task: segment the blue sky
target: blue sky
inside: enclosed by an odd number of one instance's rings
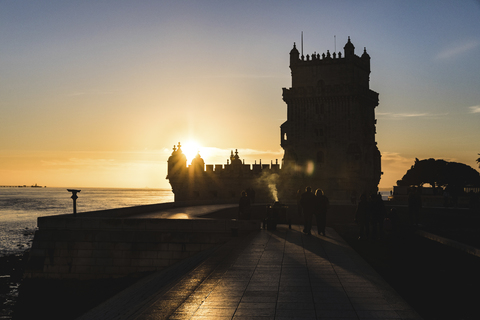
[[[467,1],[93,1],[0,1],[0,184],[35,184],[65,186],[167,187],[166,162],[174,143],[194,140],[201,145],[202,155],[207,163],[225,163],[232,149],[238,148],[241,156],[248,164],[260,159],[266,162],[282,158],[279,127],[286,119],[286,105],[281,99],[282,89],[291,85],[288,52],[304,32],[304,53],[342,51],[349,35],[359,55],[366,48],[371,57],[371,89],[379,93],[377,139],[383,162],[382,188],[392,186],[413,163],[414,159],[437,158],[465,163],[475,168],[480,146],[480,1]]]

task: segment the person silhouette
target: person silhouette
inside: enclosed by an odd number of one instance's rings
[[[301,199],[300,201],[304,216],[304,228],[303,232],[306,234],[310,235],[311,234],[311,230],[313,214],[315,213],[316,202],[316,198],[312,191],[311,187],[307,186],[309,187],[306,187],[305,192],[301,195]]]
[[[248,193],[244,191],[241,193],[241,197],[239,201],[239,219],[246,220],[250,220],[251,216],[251,211],[250,213],[251,205],[250,200],[247,194]]]
[[[368,202],[367,195],[363,193],[360,197],[357,207],[355,215],[355,221],[358,225],[359,229],[359,235],[358,239],[360,240],[364,239],[368,239],[370,231],[369,229],[371,214],[370,203]]]
[[[329,205],[329,200],[324,194],[323,190],[319,189],[317,189],[315,194],[316,198],[316,204],[315,213],[317,225],[317,233],[326,236],[325,232],[326,222],[327,212]]]
[[[374,240],[383,238],[383,224],[386,214],[386,209],[382,197],[380,193],[376,194],[372,194],[371,199],[371,215],[372,237]]]

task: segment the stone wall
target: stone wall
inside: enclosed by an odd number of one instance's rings
[[[250,221],[195,219],[176,220],[170,219],[151,219],[119,218],[63,215],[59,216],[42,217],[38,219],[38,230],[35,235],[25,275],[26,278],[81,279],[115,278],[143,272],[159,271],[197,253],[219,245],[237,234],[259,230],[261,224],[257,221]]]

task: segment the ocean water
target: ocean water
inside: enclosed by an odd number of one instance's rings
[[[36,230],[37,218],[43,216],[73,213],[73,201],[67,188],[33,188],[29,187],[19,188],[9,188],[1,187],[0,192],[0,256],[11,254],[19,254],[30,247],[34,232]],[[77,213],[99,210],[159,203],[173,202],[174,198],[171,190],[163,189],[137,189],[103,188],[78,188],[82,191],[77,194]]]

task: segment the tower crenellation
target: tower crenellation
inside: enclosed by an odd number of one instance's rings
[[[269,177],[280,174],[281,169],[277,158],[276,163],[262,164],[261,158],[258,164],[246,164],[241,160],[237,149],[231,152],[226,164],[206,164],[198,152],[190,165],[187,165],[186,158],[180,147],[174,146],[172,154],[168,160],[168,177],[174,193],[176,202],[180,202],[184,201],[191,202],[235,202],[242,191],[247,190],[259,190],[257,194],[258,198],[264,201],[272,201],[272,196],[266,184],[265,177]]]
[[[331,64],[342,64],[346,66],[353,66],[365,73],[370,73],[370,57],[366,51],[365,47],[362,56],[356,55],[354,46],[348,36],[348,41],[344,47],[344,55],[339,51],[338,53],[334,52],[332,53],[328,50],[324,53],[320,54],[315,52],[302,57],[296,48],[295,42],[293,48],[290,53],[290,67],[295,66],[307,68],[311,68],[317,66],[319,67]]]

